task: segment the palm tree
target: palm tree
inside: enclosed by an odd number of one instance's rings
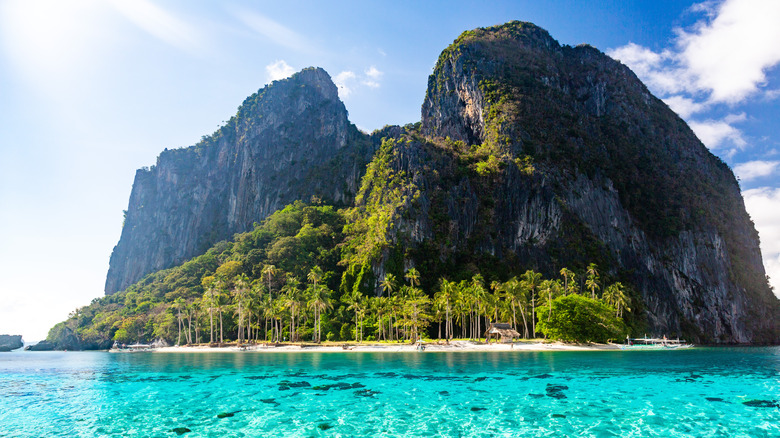
[[[430,304],[430,300],[419,288],[411,287],[408,291],[407,301],[410,331],[410,338],[413,342],[419,339],[419,331],[427,326],[427,321],[431,318],[427,311]]]
[[[437,323],[438,327],[438,332],[437,339],[442,339],[442,323],[445,322],[446,312],[445,307],[445,303],[439,298],[438,293],[434,295],[434,299],[431,301],[433,321]]]
[[[308,303],[309,307],[313,309],[315,313],[315,322],[316,328],[313,341],[319,343],[321,342],[321,324],[322,312],[328,309],[332,308],[332,302],[330,298],[331,291],[323,285],[320,285],[316,288],[310,288],[310,298]]]
[[[512,309],[514,329],[517,329],[517,323],[516,310],[519,309],[523,320],[524,334],[526,338],[529,332],[525,314],[526,314],[525,308],[528,303],[527,297],[528,293],[528,290],[521,281],[518,280],[517,277],[512,277],[505,285],[505,290]]]
[[[575,273],[567,268],[563,267],[560,271],[561,276],[563,276],[564,280],[564,293],[568,294],[573,292],[576,286],[575,277]]]
[[[452,306],[453,298],[455,297],[457,285],[453,282],[443,279],[440,281],[440,287],[439,292],[435,295],[435,299],[445,311],[445,338],[448,340],[452,339],[453,335],[452,314]]]
[[[267,278],[268,286],[267,285],[269,294],[273,293],[272,292],[271,285],[272,278],[279,272],[277,268],[273,265],[265,265],[261,271],[261,275]]]
[[[356,335],[355,337],[358,342],[362,342],[362,337],[358,335],[361,334],[362,336],[362,330],[359,330],[360,324],[359,326],[361,311],[363,307],[363,296],[359,290],[353,290],[352,292],[342,297],[342,299],[347,306],[347,310],[353,311],[355,315],[355,325]]]
[[[455,312],[457,320],[461,326],[461,334],[462,338],[467,338],[467,315],[469,315],[472,306],[473,296],[469,292],[469,286],[467,280],[463,280],[457,284],[457,294],[455,300]],[[471,334],[470,330],[468,334]]]
[[[202,284],[206,287],[206,292],[203,297],[203,302],[207,305],[209,313],[210,327],[210,344],[214,342],[214,334],[213,311],[216,306],[217,299],[216,298],[217,292],[215,282],[213,276],[203,277]]]
[[[174,301],[174,307],[177,311],[178,328],[177,345],[181,345],[181,336],[183,320],[182,313],[182,309],[185,303],[184,299],[181,297],[177,297]]]
[[[318,266],[314,266],[307,275],[307,279],[312,283],[312,287],[315,291],[318,287],[318,282],[322,280],[324,276],[322,269]],[[316,321],[316,316],[315,319]]]
[[[195,310],[194,300],[188,300],[185,304],[184,308],[186,313],[187,321],[187,332],[185,333],[187,344],[192,344],[192,325],[193,313]],[[195,316],[197,319],[197,314]]]
[[[395,276],[391,273],[387,273],[384,278],[380,285],[382,289],[383,293],[385,293],[388,297],[396,288],[396,280]]]
[[[240,274],[236,279],[233,292],[234,300],[237,306],[238,314],[238,330],[237,337],[238,343],[242,343],[243,334],[244,309],[247,303],[249,287],[249,280],[246,274]]]
[[[605,288],[602,298],[606,303],[616,309],[616,317],[621,317],[622,319],[623,310],[632,311],[629,307],[630,303],[630,299],[625,292],[625,288],[619,281]]]
[[[597,265],[593,263],[590,263],[587,268],[587,274],[586,287],[590,290],[592,299],[595,299],[595,291],[599,289],[599,283],[598,285],[599,278],[599,274],[597,270]]]
[[[411,287],[415,287],[419,285],[419,279],[420,275],[419,271],[415,268],[411,268],[406,272],[405,277],[409,282]]]
[[[481,315],[483,311],[487,295],[487,292],[483,285],[484,280],[481,274],[475,274],[472,278],[470,290],[474,300],[473,303],[473,309],[472,311],[474,315],[473,332],[473,337],[478,339],[481,338]]]
[[[257,279],[252,282],[248,294],[247,306],[248,322],[248,327],[249,331],[248,336],[248,340],[252,341],[258,339],[260,328],[259,323],[261,310],[259,310],[262,305],[263,289],[264,287],[261,280]],[[258,309],[258,315],[257,328],[253,334],[252,317],[254,309]]]
[[[220,344],[224,343],[223,332],[223,304],[222,300],[225,295],[225,293],[227,286],[226,282],[222,279],[218,279],[215,283],[216,295],[215,299],[217,310],[219,314],[220,336]]]
[[[536,296],[542,277],[541,273],[534,272],[533,270],[528,270],[522,275],[523,281],[522,279],[523,284],[530,292],[532,315],[531,313],[532,333],[532,338],[536,337],[535,327],[536,315],[535,311],[536,309]]]
[[[324,274],[322,270],[319,266],[314,266],[307,275],[307,279],[312,283],[313,283],[313,286],[316,290],[317,286],[317,283],[322,280]]]
[[[290,341],[296,341],[297,337],[295,333],[296,329],[296,316],[301,304],[300,289],[300,281],[295,276],[288,276],[286,283],[281,290],[284,294],[284,304],[290,311]]]
[[[387,312],[388,304],[388,297],[379,296],[371,299],[371,306],[376,313],[376,323],[379,329],[379,331],[377,339],[381,341],[384,334],[384,326],[383,319]],[[385,336],[385,340],[387,340],[387,336]]]
[[[543,280],[540,286],[540,292],[543,299],[544,303],[548,305],[548,322],[551,318],[552,310],[552,302],[554,298],[558,296],[562,293],[563,287],[564,286],[560,284],[560,280]]]

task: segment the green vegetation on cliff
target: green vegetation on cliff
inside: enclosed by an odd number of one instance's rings
[[[535,325],[555,315],[554,299],[570,294],[585,293],[595,297],[604,284],[594,267],[579,274],[564,268],[559,279],[544,279],[540,273],[518,268],[486,269],[484,277],[473,263],[419,263],[437,273],[448,272],[447,276],[435,277],[408,266],[420,253],[406,254],[399,240],[392,246],[388,237],[397,233],[405,211],[416,204],[420,195],[405,173],[393,170],[392,161],[399,159],[399,147],[408,140],[385,140],[367,170],[354,208],[337,210],[330,206],[295,203],[275,213],[250,232],[235,235],[233,240],[218,243],[204,254],[181,265],[151,274],[119,293],[94,300],[91,305],[80,308],[50,331],[49,341],[74,348],[106,348],[112,344],[163,339],[172,344],[239,341],[407,340],[425,336],[481,338],[490,322],[509,321],[527,338],[541,333]],[[625,304],[631,302],[631,291],[621,286],[611,295],[605,293],[601,299],[610,304],[616,293]],[[382,265],[387,271],[377,278],[374,270]]]
[[[683,336],[695,342],[777,342],[780,302],[772,295],[764,275],[756,232],[745,210],[734,175],[663,102],[653,97],[629,69],[590,46],[563,47],[545,31],[529,23],[512,23],[465,32],[442,53],[429,80],[420,124],[386,127],[370,136],[358,132],[348,121],[335,86],[325,72],[315,68],[272,85],[248,99],[228,129],[203,142],[195,160],[179,160],[184,151],[163,153],[155,171],[138,172],[121,241],[112,257],[107,292],[121,291],[78,310],[51,331],[52,341],[93,346],[160,338],[179,343],[261,340],[413,339],[420,335],[478,338],[489,322],[510,322],[525,336],[584,341],[615,339],[630,331]],[[201,256],[137,280],[165,255],[155,269],[183,262],[195,253]],[[262,220],[253,230],[213,243]],[[312,206],[292,201],[312,199]]]

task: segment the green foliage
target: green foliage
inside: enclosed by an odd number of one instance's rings
[[[378,260],[383,250],[387,249],[390,244],[387,238],[390,231],[394,228],[399,208],[412,202],[420,194],[405,173],[395,171],[391,163],[397,156],[397,141],[392,139],[384,139],[379,150],[368,167],[355,201],[355,207],[344,212],[348,224],[344,227],[345,238],[342,253],[342,264],[347,266],[343,275],[340,288],[342,292],[362,290],[373,290],[374,280],[371,271],[371,265]]]
[[[350,340],[354,340],[355,326],[349,323],[344,323],[341,327],[339,333],[339,339],[346,341]]]
[[[82,308],[72,315],[66,323],[85,343],[105,345],[109,340],[127,343],[161,338],[172,341],[177,339],[179,322],[172,309],[174,301],[181,299],[187,304],[187,312],[203,318],[208,308],[218,306],[222,310],[233,311],[232,289],[236,278],[246,278],[247,283],[260,278],[263,266],[274,264],[291,277],[305,278],[311,268],[317,266],[326,272],[321,276],[327,284],[323,286],[332,288],[343,270],[337,265],[340,258],[338,246],[343,239],[344,216],[330,206],[309,206],[296,202],[273,214],[252,231],[235,235],[233,242],[220,242],[205,253],[179,266],[150,274],[124,291],[94,300],[92,304]],[[57,325],[48,336],[52,339],[64,339],[62,325]],[[206,289],[212,286],[218,289],[212,304],[207,304]],[[208,329],[209,321],[200,321],[200,327]]]
[[[566,295],[552,300],[552,315],[549,320],[541,319],[537,325],[537,329],[541,331],[547,338],[569,342],[606,342],[610,340],[619,340],[625,338],[627,334],[627,328],[621,319],[615,316],[615,309],[597,300],[578,295]]]

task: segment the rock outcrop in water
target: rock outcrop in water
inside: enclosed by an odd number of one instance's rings
[[[0,352],[6,352],[20,348],[23,346],[22,337],[21,335],[0,335]]]
[[[273,212],[296,200],[308,201],[314,196],[338,206],[351,203],[366,164],[370,159],[373,149],[367,135],[361,133],[347,120],[347,112],[329,75],[323,69],[311,68],[267,86],[245,100],[234,117],[214,134],[192,147],[164,151],[154,167],[137,170],[120,240],[112,252],[105,288],[107,295],[122,290],[149,273],[173,266],[202,253],[215,243],[247,230]]]
[[[589,261],[596,261],[610,276],[634,285],[643,299],[650,332],[685,335],[699,342],[777,342],[778,302],[768,286],[759,249],[759,238],[744,206],[739,187],[729,167],[707,150],[686,124],[661,101],[653,96],[629,69],[590,46],[562,47],[544,30],[528,23],[513,23],[464,33],[443,52],[431,76],[422,110],[421,134],[398,134],[391,163],[396,172],[403,172],[419,200],[396,211],[397,224],[390,232],[423,266],[434,256],[450,267],[481,254],[504,263],[532,267],[552,277],[563,266],[583,269]],[[374,266],[377,282],[383,277],[385,259]],[[426,266],[428,275],[445,275]]]

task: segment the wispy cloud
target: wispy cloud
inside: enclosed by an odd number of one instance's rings
[[[780,166],[780,161],[769,161],[757,160],[738,164],[734,168],[734,172],[739,177],[741,181],[746,182],[772,175],[777,171]]]
[[[761,250],[766,271],[769,276],[776,295],[780,296],[780,188],[763,187],[744,191],[743,193],[746,208],[758,230],[761,242]]]
[[[380,71],[373,66],[372,66],[365,70],[364,74],[364,78],[361,82],[365,85],[372,88],[378,88],[380,85],[379,81],[383,75],[383,72]]]
[[[149,34],[170,45],[193,54],[198,54],[203,50],[205,41],[199,34],[197,29],[159,6],[147,0],[111,0],[110,2],[124,17]]]
[[[297,51],[307,51],[311,46],[303,36],[289,28],[265,16],[247,9],[238,9],[233,12],[234,16],[246,26],[258,34],[270,40],[276,44]]]
[[[744,113],[736,115],[730,115],[720,120],[689,121],[689,125],[703,143],[709,148],[714,150],[729,145],[742,149],[746,147],[747,143],[741,131],[732,125],[736,123],[744,121],[746,117]]]
[[[697,102],[692,99],[678,95],[674,95],[667,98],[663,99],[666,104],[682,118],[687,118],[694,114],[704,111],[709,106],[705,103]]]
[[[333,80],[337,87],[339,92],[339,96],[343,99],[347,98],[352,92],[352,88],[354,85],[356,77],[357,77],[355,73],[351,71],[342,71],[335,76]]]
[[[288,77],[295,73],[295,69],[289,65],[283,60],[278,60],[270,64],[265,67],[268,77],[269,82],[276,80],[283,79]]]
[[[333,79],[339,90],[339,95],[343,100],[348,97],[355,91],[362,87],[377,88],[381,87],[381,79],[384,74],[374,66],[369,66],[362,74],[358,74],[352,71],[343,71],[336,75]]]

